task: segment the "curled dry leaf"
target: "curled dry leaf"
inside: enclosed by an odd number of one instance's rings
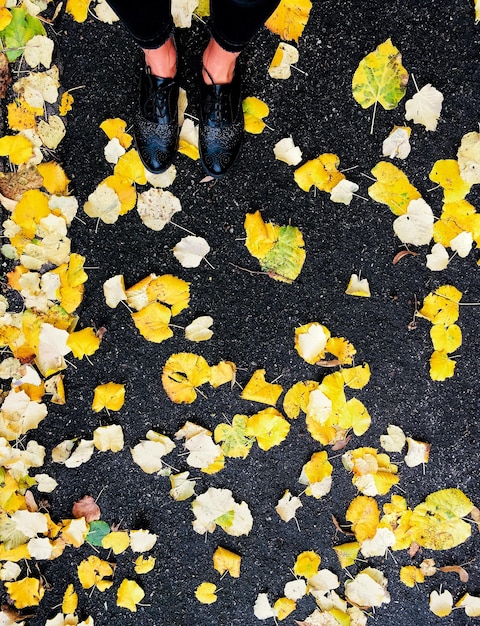
[[[464,583],[468,582],[469,578],[469,575],[467,571],[462,567],[458,565],[454,565],[450,566],[446,566],[440,567],[438,569],[443,572],[448,573],[452,572],[458,574],[460,581]]]
[[[418,256],[418,253],[410,250],[402,250],[396,254],[392,261],[393,264],[395,265],[403,258],[410,255],[414,256]]]
[[[93,497],[88,495],[75,502],[72,511],[73,516],[77,519],[83,517],[88,523],[96,520],[100,519],[101,515],[100,508]]]

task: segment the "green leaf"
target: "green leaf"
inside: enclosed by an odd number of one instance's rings
[[[101,520],[91,522],[89,527],[89,531],[86,537],[86,541],[92,545],[98,547],[102,547],[102,541],[105,536],[110,533],[110,526],[105,522]]]
[[[22,55],[23,49],[28,41],[36,35],[45,35],[46,31],[39,19],[27,13],[26,9],[18,8],[11,8],[12,18],[10,23],[0,34],[5,50],[4,50],[9,62],[12,62]]]
[[[303,236],[297,227],[289,226],[283,226],[279,228],[278,240],[274,246],[261,261],[261,265],[263,270],[268,272],[273,278],[286,282],[291,282],[298,276],[303,266],[306,255],[304,248]]]

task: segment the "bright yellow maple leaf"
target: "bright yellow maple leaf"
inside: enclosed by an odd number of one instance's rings
[[[443,351],[447,353],[451,353],[457,350],[462,345],[462,333],[460,328],[458,325],[454,324],[447,326],[440,324],[434,324],[430,330],[430,334],[435,351]]]
[[[124,579],[117,590],[117,606],[128,609],[132,612],[137,612],[137,604],[141,602],[145,595],[145,593],[141,587],[133,580]]]
[[[114,168],[114,174],[123,178],[131,184],[136,183],[142,185],[146,185],[147,181],[144,167],[136,150],[135,149],[131,149],[119,158]]]
[[[293,600],[286,597],[282,597],[277,599],[273,607],[276,613],[278,621],[280,621],[284,619],[294,611],[296,607],[296,602]]]
[[[377,47],[375,51],[367,55],[360,63],[353,76],[352,84],[353,98],[365,109],[378,102],[386,110],[394,109],[405,94],[409,76],[402,64],[402,58],[400,52],[392,43],[390,38]]]
[[[5,587],[12,601],[16,608],[21,609],[33,606],[38,606],[45,592],[45,589],[40,579],[31,577],[27,577],[20,580],[5,583]]]
[[[336,357],[339,362],[339,365],[345,366],[346,365],[351,365],[353,361],[353,357],[356,353],[356,350],[352,343],[342,337],[330,337],[327,341],[325,349],[329,353]]]
[[[6,135],[0,138],[0,156],[8,156],[12,164],[19,165],[26,163],[33,155],[33,143],[23,135]]]
[[[67,346],[71,349],[74,356],[81,360],[85,356],[91,356],[97,351],[100,345],[100,339],[95,332],[93,328],[89,327],[84,329],[70,333],[67,342]]]
[[[352,523],[352,529],[358,542],[362,543],[364,540],[374,538],[378,527],[380,514],[377,503],[373,497],[361,495],[353,499],[346,512],[346,519]]]
[[[243,100],[242,105],[244,115],[245,131],[254,134],[260,134],[264,129],[266,125],[263,118],[269,115],[269,108],[267,104],[261,100],[255,97],[248,97]]]
[[[409,566],[404,566],[400,568],[400,579],[402,583],[408,587],[413,588],[416,583],[422,583],[425,581],[425,577],[421,569],[415,566],[411,565]]]
[[[282,0],[265,24],[268,29],[277,34],[284,40],[293,40],[297,42],[302,34],[305,26],[308,20],[312,4],[311,0]]]
[[[218,571],[221,576],[227,571],[233,577],[237,578],[240,576],[241,556],[223,547],[219,546],[215,551],[213,555],[213,563],[214,569]]]
[[[92,405],[92,411],[99,412],[104,408],[108,410],[119,411],[123,406],[125,398],[125,386],[118,383],[111,382],[97,386],[94,391],[94,399]]]
[[[290,425],[284,417],[273,407],[269,407],[257,413],[249,418],[246,428],[245,433],[248,437],[255,437],[260,448],[265,451],[283,442],[287,436],[290,430]]]
[[[294,419],[298,418],[300,411],[306,413],[309,400],[310,392],[319,387],[319,383],[315,381],[299,381],[290,388],[285,395],[283,402],[283,409],[288,418]]]
[[[236,366],[234,362],[228,361],[222,361],[215,365],[210,367],[210,383],[212,387],[216,388],[219,386],[228,382],[231,382],[233,386],[235,380],[236,372]]]
[[[170,356],[166,362],[162,374],[162,384],[167,395],[173,402],[189,404],[194,402],[197,396],[196,388],[210,380],[210,369],[207,362],[203,357],[190,353],[178,353]]]
[[[37,169],[43,179],[43,186],[51,195],[64,195],[67,193],[68,185],[70,181],[66,175],[62,167],[57,163],[52,161],[53,162],[42,163],[37,166]]]
[[[195,595],[197,600],[203,604],[211,604],[215,602],[217,598],[216,592],[217,588],[215,584],[208,582],[203,582],[196,588]]]
[[[76,22],[82,23],[86,20],[91,0],[67,0],[66,8],[66,12],[70,14]]]
[[[293,571],[295,575],[303,577],[307,579],[313,576],[318,573],[318,569],[321,563],[321,556],[313,551],[304,551],[298,555],[295,562]]]
[[[160,343],[173,336],[173,332],[169,325],[171,316],[171,312],[169,308],[157,302],[152,302],[140,310],[132,313],[131,315],[135,325],[143,337],[152,342],[156,343]]]
[[[341,373],[345,383],[349,387],[355,389],[361,389],[369,382],[370,378],[370,366],[366,363],[365,364],[349,368],[342,369]]]
[[[111,564],[94,555],[92,555],[81,562],[77,569],[78,577],[81,584],[84,589],[89,589],[94,586],[100,591],[104,591],[113,585],[113,580],[110,579],[113,577],[114,570]]]
[[[112,118],[106,120],[100,124],[100,127],[105,133],[109,139],[117,138],[123,148],[128,149],[132,142],[133,138],[130,134],[126,133],[126,127],[127,125],[125,121],[119,118]]]
[[[371,171],[377,181],[369,187],[368,192],[369,196],[374,200],[383,204],[386,204],[395,215],[401,215],[406,213],[409,203],[413,200],[421,198],[421,194],[418,191],[409,181],[407,177],[401,170],[391,163],[382,161],[377,164]]]
[[[36,114],[38,114],[38,110],[30,106],[27,102],[22,99],[17,99],[7,106],[8,121],[8,125],[11,130],[20,131],[28,129],[32,129],[36,127]]]
[[[242,391],[241,396],[242,399],[249,400],[273,406],[275,406],[283,390],[282,385],[270,383],[265,380],[265,369],[258,369],[254,373]]]
[[[430,173],[429,178],[433,181],[441,185],[444,190],[444,202],[448,203],[460,201],[465,198],[471,188],[471,184],[462,179],[460,175],[458,160],[448,159],[436,161]]]
[[[329,193],[340,181],[345,179],[345,175],[337,170],[341,160],[337,155],[330,153],[320,154],[316,159],[308,161],[294,171],[294,180],[301,189],[308,192],[312,186]]]

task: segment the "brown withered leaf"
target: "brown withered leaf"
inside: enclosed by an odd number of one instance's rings
[[[99,520],[101,516],[100,508],[99,507],[92,496],[84,496],[74,504],[72,511],[73,516],[78,519],[78,518],[85,517],[86,522],[90,522],[92,521]]]
[[[480,509],[476,508],[478,507],[473,507],[473,508],[470,514],[472,518],[477,524],[479,531],[480,529]]]
[[[418,256],[418,253],[411,250],[401,250],[401,251],[397,253],[393,259],[392,263],[395,265],[396,264],[403,258],[406,256],[410,255],[414,256]]]
[[[332,451],[335,451],[340,450],[346,447],[351,438],[351,434],[344,439],[336,442],[331,448]]]
[[[437,568],[441,571],[448,573],[448,572],[452,572],[457,573],[460,579],[460,581],[466,583],[469,579],[469,575],[467,571],[462,567],[458,565],[454,565],[450,566],[445,566]]]
[[[35,500],[33,493],[29,490],[27,490],[25,494],[25,501],[27,508],[28,512],[37,512],[38,510],[38,506]]]
[[[6,55],[2,52],[0,55],[0,98],[5,98],[8,87],[11,82],[11,77],[9,63]]]
[[[419,550],[420,549],[420,545],[418,543],[414,542],[411,543],[408,553],[411,558],[413,558]]]
[[[17,172],[13,172],[5,174],[0,174],[0,193],[10,199],[18,201],[24,192],[28,190],[41,188],[43,184],[43,178],[39,173],[35,166],[20,166]]]
[[[35,617],[35,613],[29,614],[23,614],[7,604],[3,604],[1,607],[1,613],[5,615],[12,623],[23,622],[23,620],[29,619]]]

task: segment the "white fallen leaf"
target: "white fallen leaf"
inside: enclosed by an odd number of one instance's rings
[[[155,544],[159,536],[141,528],[140,530],[130,530],[130,547],[133,552],[145,552],[151,550]]]
[[[286,163],[289,165],[296,165],[300,163],[302,159],[302,153],[299,147],[295,146],[294,142],[292,137],[287,137],[277,142],[274,147],[274,154],[276,159]]]
[[[177,28],[190,28],[191,26],[193,13],[198,6],[200,0],[172,0],[171,9],[172,16],[174,23]]]
[[[89,217],[101,219],[104,223],[111,224],[115,223],[120,215],[121,205],[120,199],[114,189],[105,183],[101,183],[89,196],[87,201],[84,206],[84,211]]]
[[[214,462],[222,453],[222,447],[214,443],[210,435],[203,432],[187,439],[184,444],[186,449],[190,452],[186,459],[187,462],[190,466],[198,468],[206,468]]]
[[[193,502],[191,507],[196,519],[193,522],[193,528],[197,533],[202,534],[214,531],[217,524],[221,526],[226,533],[233,536],[248,535],[253,525],[253,520],[247,504],[243,502],[239,504],[234,501],[231,490],[210,487],[207,491],[197,497]]]
[[[113,164],[116,164],[120,156],[122,156],[126,151],[124,147],[120,143],[119,138],[115,137],[110,139],[104,149],[104,153],[106,161]]]
[[[145,170],[147,182],[154,187],[161,188],[165,188],[170,186],[174,181],[176,177],[177,173],[176,166],[172,164],[167,170],[159,174],[155,174],[147,170]]]
[[[472,232],[464,231],[460,233],[450,241],[450,248],[458,254],[461,258],[465,258],[470,253],[473,243],[473,239]]]
[[[36,108],[43,108],[46,102],[52,104],[56,102],[58,98],[59,76],[58,68],[54,66],[44,72],[31,72],[26,76],[18,80],[13,86],[14,91],[21,94],[30,106]]]
[[[332,400],[326,396],[326,394],[319,388],[311,391],[308,397],[308,402],[306,412],[308,419],[322,424],[329,418],[332,408]]]
[[[392,530],[388,528],[378,528],[373,538],[364,540],[361,544],[361,553],[367,558],[375,556],[384,556],[388,549],[395,544],[396,538]]]
[[[103,290],[107,306],[111,308],[116,308],[120,301],[127,301],[127,296],[125,292],[124,278],[123,275],[116,275],[106,280],[103,285]]]
[[[52,325],[44,322],[41,326],[37,356],[35,363],[43,375],[47,377],[66,367],[64,356],[71,351],[67,343],[70,334],[65,330],[57,328]]]
[[[197,318],[190,323],[185,329],[185,335],[186,339],[197,342],[201,341],[208,340],[213,336],[213,331],[209,328],[213,323],[213,318],[209,316],[202,316]]]
[[[64,463],[65,466],[69,468],[75,468],[89,461],[94,451],[94,444],[93,440],[87,440],[81,439],[80,442],[75,450]]]
[[[48,475],[46,474],[36,474],[35,476],[36,486],[39,492],[44,493],[49,493],[53,492],[58,485],[57,481]]]
[[[284,494],[275,507],[275,509],[278,514],[283,521],[288,522],[295,517],[296,510],[303,506],[300,499],[296,496],[292,496],[292,494],[287,489]]]
[[[142,441],[131,450],[132,457],[135,463],[145,472],[149,474],[158,472],[162,469],[163,465],[162,457],[169,453],[175,448],[175,443],[168,437],[152,431],[147,432],[147,439]]]
[[[65,135],[66,131],[65,125],[60,116],[50,115],[48,121],[42,120],[38,123],[38,134],[42,141],[44,146],[52,150],[55,150]]]
[[[75,440],[65,440],[53,448],[52,453],[52,461],[56,463],[64,463],[69,457],[72,451],[75,444]]]
[[[432,445],[424,442],[417,441],[407,436],[408,451],[405,457],[405,464],[409,467],[414,467],[423,464],[428,463],[429,457],[429,453]]]
[[[410,201],[408,205],[406,213],[396,218],[393,223],[393,228],[395,233],[403,243],[409,243],[418,246],[429,244],[433,236],[433,231],[434,217],[431,207],[421,198]]]
[[[120,19],[110,6],[105,0],[101,0],[94,6],[94,11],[96,15],[99,20],[105,23],[112,24]]]
[[[37,560],[47,560],[51,558],[53,551],[53,547],[47,537],[42,538],[31,538],[27,545],[29,554],[31,558],[35,558]]]
[[[453,606],[453,598],[451,593],[447,590],[445,590],[441,593],[438,593],[435,589],[430,595],[429,607],[432,612],[439,617],[444,617],[448,615],[452,612]]]
[[[306,595],[307,590],[307,586],[305,580],[299,578],[285,584],[284,591],[284,595],[289,599],[296,601],[302,598]]]
[[[65,219],[67,226],[69,226],[76,215],[78,208],[78,200],[73,196],[61,196],[51,195],[48,201],[48,205],[51,210],[56,212],[60,212]]]
[[[267,593],[259,593],[256,599],[254,606],[254,614],[257,619],[262,620],[268,619],[273,617],[274,619],[277,615],[277,612],[275,610],[270,604]]]
[[[124,439],[122,427],[117,424],[112,424],[110,425],[97,427],[93,432],[93,439],[95,447],[102,452],[107,451],[117,452],[123,449],[124,443]]]
[[[188,99],[186,90],[180,86],[179,90],[178,105],[178,123],[181,128],[185,120],[185,112],[188,106]]]
[[[371,295],[369,284],[367,279],[360,279],[358,275],[354,273],[351,275],[345,294],[350,295],[364,297],[370,297]]]
[[[20,532],[29,538],[35,537],[39,534],[46,534],[48,531],[48,525],[47,518],[44,514],[37,512],[31,512],[27,510],[17,510],[10,516],[16,526],[16,530]]]
[[[347,600],[356,605],[363,607],[373,607],[380,606],[381,604],[390,602],[390,595],[387,590],[387,581],[381,571],[374,568],[370,567],[361,571],[354,579],[345,581],[345,595]]]
[[[469,593],[466,593],[456,604],[457,607],[465,608],[465,613],[470,617],[480,617],[480,597],[470,595]],[[0,576],[1,578],[1,571]]]
[[[170,475],[171,488],[169,494],[177,501],[182,501],[187,499],[194,495],[195,491],[196,480],[188,479],[189,471]]]
[[[277,79],[288,79],[291,75],[291,65],[296,64],[299,59],[299,53],[297,48],[290,44],[281,41],[278,46],[268,70],[270,77]]]
[[[173,254],[184,268],[191,268],[198,267],[206,255],[210,251],[210,247],[207,241],[204,238],[190,235],[180,239],[182,240],[173,247]]]
[[[387,428],[387,435],[380,435],[380,444],[385,451],[394,452],[401,452],[404,446],[406,441],[406,437],[402,429],[395,425],[389,425]]]
[[[41,64],[47,69],[51,67],[54,44],[52,39],[43,35],[36,35],[27,42],[23,51],[25,61],[30,67],[35,68]]]
[[[410,153],[411,149],[409,141],[411,130],[409,127],[395,127],[388,137],[384,140],[382,148],[383,155],[393,159],[393,158],[406,159]]]
[[[199,129],[197,124],[196,126],[191,118],[186,118],[181,127],[179,138],[179,152],[180,152],[195,160],[199,160]]]
[[[433,245],[430,254],[427,254],[426,259],[427,259],[426,264],[428,268],[432,271],[440,271],[446,268],[449,262],[449,258],[448,253],[443,245],[439,243]]]
[[[406,111],[405,120],[413,120],[413,122],[424,125],[427,131],[435,131],[437,126],[438,121],[441,112],[443,100],[443,94],[430,84],[428,84],[423,87],[409,100],[405,104]]]
[[[461,178],[471,184],[476,184],[480,183],[480,133],[476,132],[469,132],[462,137],[461,144],[457,152],[457,157],[459,168]]]
[[[330,194],[330,199],[334,202],[349,205],[352,199],[354,194],[358,191],[359,187],[357,184],[352,182],[345,179],[342,179],[332,190]]]
[[[175,213],[181,211],[181,204],[179,199],[170,192],[159,188],[152,188],[142,193],[138,194],[137,203],[137,211],[143,223],[149,228],[155,231],[161,231]]]
[[[7,561],[3,563],[0,572],[0,580],[5,581],[11,581],[17,579],[21,572],[21,568],[18,564],[11,561]]]

